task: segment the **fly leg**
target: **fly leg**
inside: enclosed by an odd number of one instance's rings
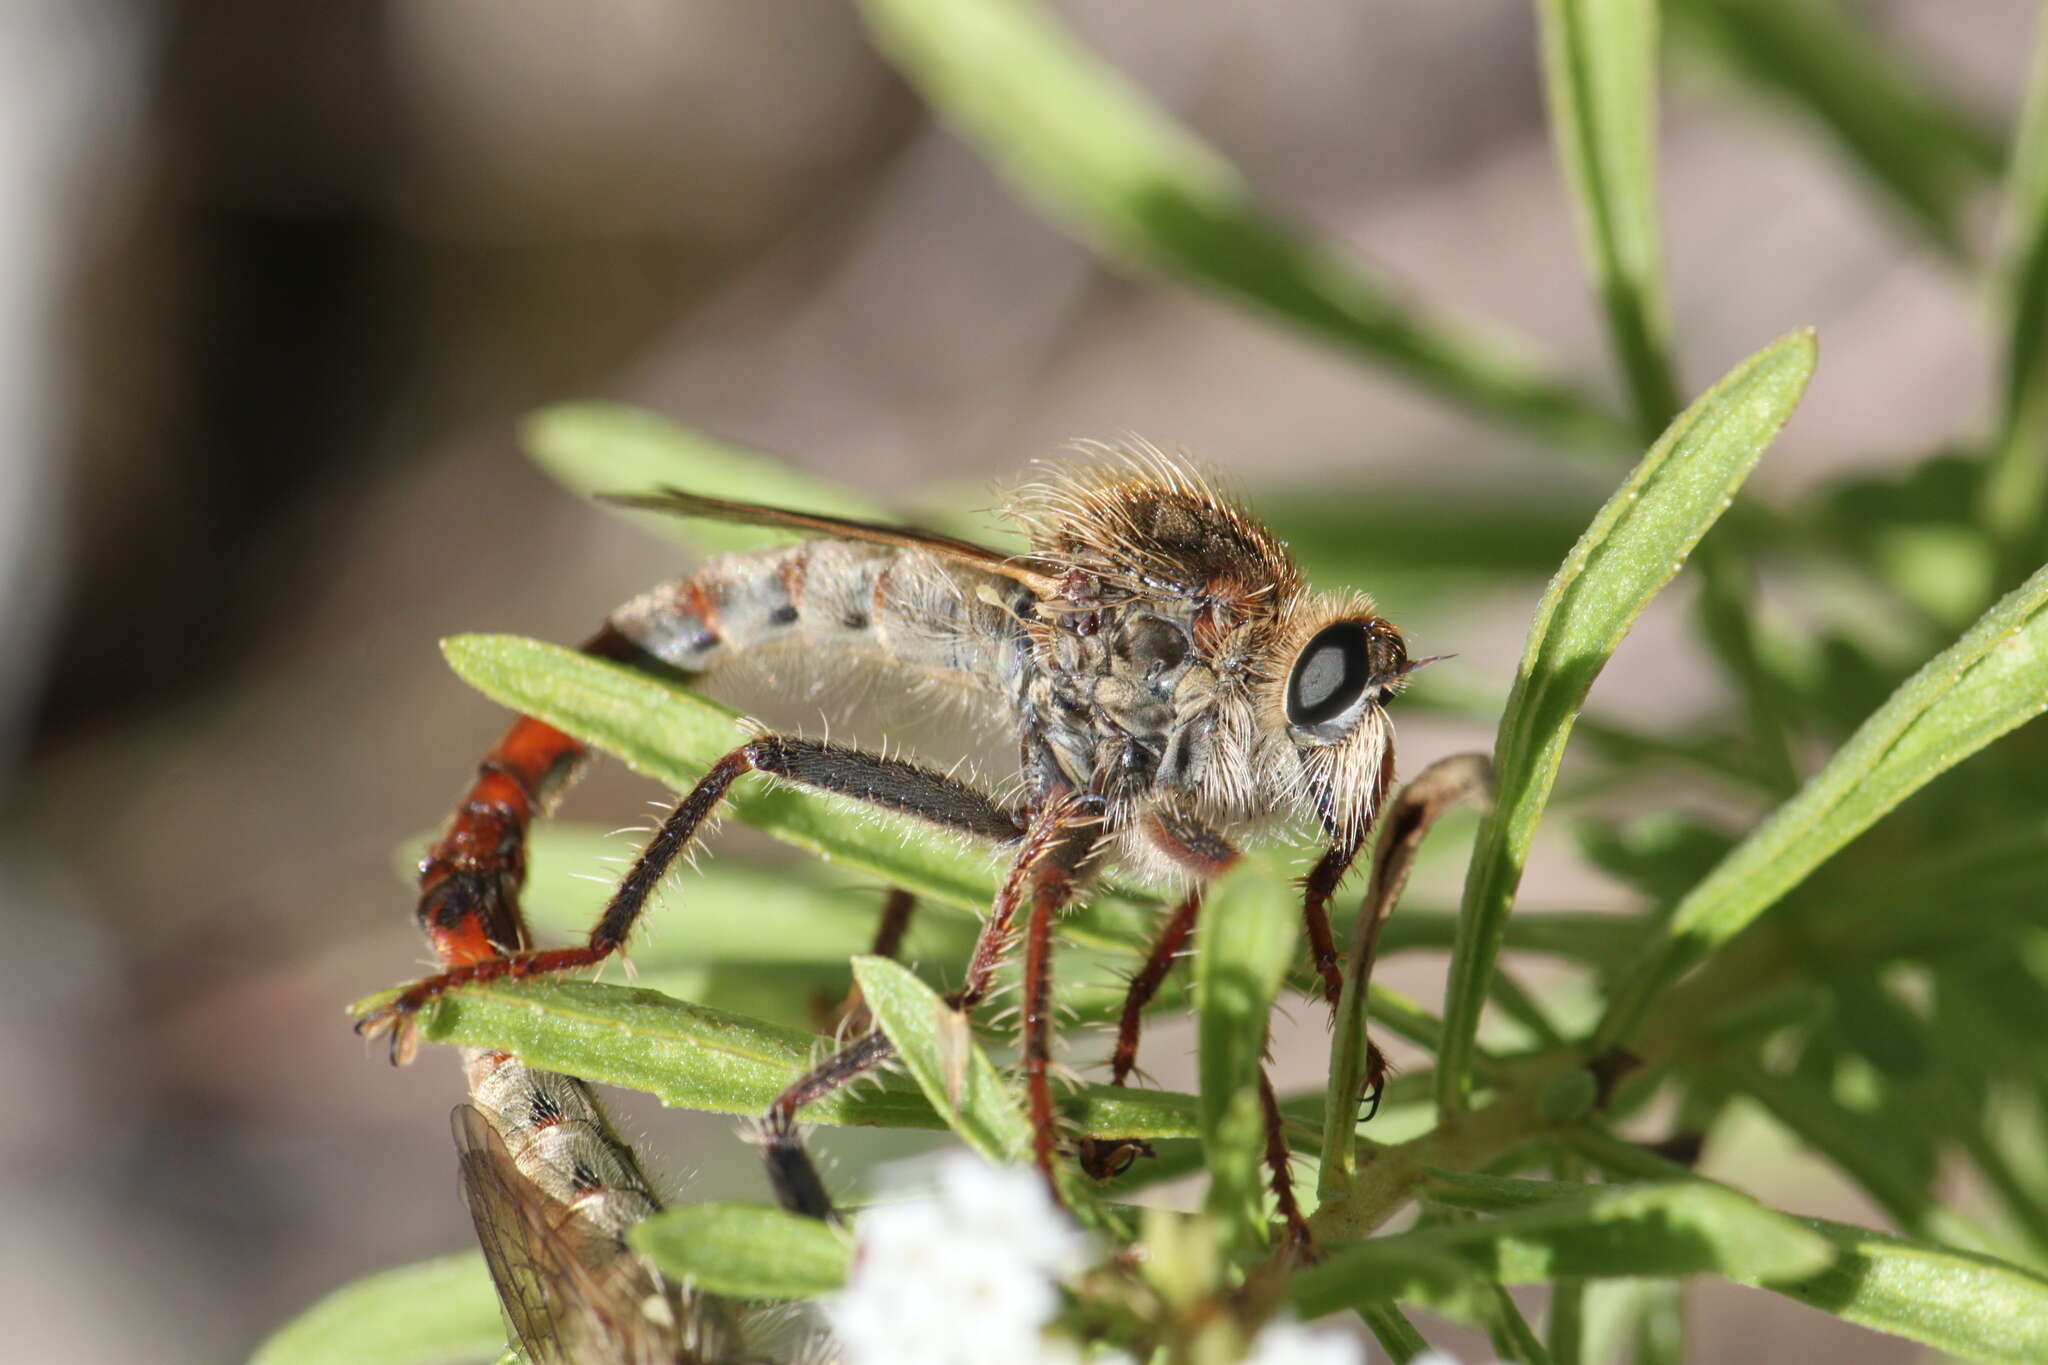
[[[1283,1118],[1267,1067],[1262,1060],[1258,1074],[1260,1100],[1265,1122],[1265,1158],[1277,1209],[1285,1223],[1288,1245],[1303,1259],[1313,1255],[1312,1235],[1294,1193],[1290,1151],[1285,1138]]]
[[[1333,843],[1304,879],[1304,920],[1311,951],[1311,959],[1329,1008],[1335,1013],[1343,991],[1344,968],[1335,948],[1328,907],[1338,887],[1356,859],[1362,840],[1348,837]],[[1366,1073],[1360,1103],[1366,1108],[1365,1121],[1376,1115],[1389,1070],[1385,1057],[1376,1044],[1368,1040]]]
[[[1197,881],[1170,914],[1143,965],[1132,978],[1124,1000],[1112,1062],[1111,1085],[1124,1086],[1134,1071],[1143,1011],[1149,1006],[1184,948],[1198,920],[1206,883],[1227,870],[1239,855],[1221,836],[1162,810],[1150,813],[1139,827],[1152,850]],[[1079,1155],[1084,1169],[1098,1180],[1122,1174],[1138,1157],[1153,1155],[1150,1145],[1139,1139],[1084,1139]]]
[[[788,1087],[772,1104],[762,1123],[762,1144],[772,1189],[785,1210],[805,1216],[839,1222],[839,1217],[802,1143],[795,1121],[800,1109],[895,1056],[893,1046],[879,1030],[848,1043]],[[1052,802],[1033,819],[1015,855],[978,938],[962,987],[946,999],[952,1008],[967,1013],[987,999],[994,986],[996,972],[1016,938],[1016,917],[1028,894],[1034,896],[1045,867],[1065,860],[1077,867],[1086,855],[1075,858],[1065,847],[1077,838],[1077,824],[1091,845],[1099,837],[1092,818],[1092,804],[1068,798]],[[1083,826],[1076,817],[1083,810],[1091,816]]]
[[[1003,843],[1016,841],[1022,831],[1018,817],[972,787],[916,764],[815,741],[771,735],[750,740],[719,760],[674,808],[624,876],[584,945],[544,950],[527,949],[466,962],[413,984],[382,1010],[357,1024],[365,1036],[391,1033],[393,1061],[405,1062],[415,1049],[413,1021],[422,1008],[451,989],[475,983],[551,974],[596,965],[623,946],[653,892],[691,844],[739,777],[751,771],[914,816],[960,832]]]
[[[916,896],[900,888],[890,888],[886,894],[869,953],[873,956],[895,959],[900,951],[916,906]],[[819,1032],[835,1036],[864,1033],[868,1029],[869,1017],[858,987],[856,983],[837,1004],[821,990],[814,994],[811,1013]]]
[[[1057,1202],[1058,1194],[1053,1168],[1058,1148],[1058,1131],[1051,1090],[1051,1035],[1054,1021],[1051,994],[1051,966],[1053,927],[1059,913],[1070,905],[1081,884],[1086,865],[1103,843],[1099,799],[1083,798],[1062,803],[1065,813],[1057,816],[1067,831],[1031,869],[1031,912],[1027,928],[1022,986],[1024,998],[1022,1047],[1028,1114],[1032,1131],[1034,1160]]]
[[[1362,1026],[1381,929],[1406,886],[1420,843],[1441,814],[1460,803],[1472,799],[1484,804],[1491,800],[1492,766],[1485,754],[1458,754],[1435,761],[1405,785],[1387,808],[1379,830],[1368,887],[1352,932],[1352,960],[1346,972],[1361,1004],[1358,1017]],[[1388,1070],[1385,1056],[1367,1039],[1363,1093],[1372,1108],[1362,1118],[1368,1121],[1376,1112]]]

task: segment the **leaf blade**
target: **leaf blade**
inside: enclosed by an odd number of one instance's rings
[[[1816,353],[1811,333],[1802,330],[1782,339],[1741,363],[1678,418],[1598,513],[1544,594],[1501,723],[1494,755],[1498,792],[1494,806],[1483,820],[1464,890],[1447,994],[1444,1045],[1438,1061],[1438,1108],[1448,1116],[1463,1108],[1479,1018],[1524,862],[1574,722],[1592,683],[1647,602],[1666,585],[1722,510],[1795,406],[1812,371]]]
[[[1370,363],[1386,366],[1448,398],[1497,418],[1575,442],[1611,445],[1621,436],[1611,416],[1523,364],[1516,349],[1486,341],[1469,328],[1413,309],[1362,264],[1299,235],[1258,211],[1234,169],[1033,7],[1014,0],[864,0],[862,8],[875,44],[945,120],[976,146],[1025,200],[1113,257],[1167,272],[1280,320]]]
[[[496,1355],[505,1350],[506,1332],[497,1296],[481,1253],[470,1251],[374,1273],[330,1293],[272,1334],[255,1352],[250,1365],[454,1365]]]
[[[1264,1227],[1262,1163],[1265,1146],[1265,1117],[1258,1090],[1270,1012],[1297,942],[1292,901],[1284,887],[1254,875],[1256,869],[1240,867],[1215,883],[1207,893],[1196,931],[1195,1000],[1197,1015],[1201,1135],[1210,1176],[1208,1208],[1242,1245],[1252,1244]]]
[[[631,1229],[627,1239],[673,1278],[716,1295],[747,1299],[782,1300],[810,1298],[835,1291],[844,1285],[853,1250],[846,1236],[830,1224],[763,1205],[712,1202],[664,1210]]]
[[[1682,899],[1661,933],[1650,941],[1595,1034],[1595,1046],[1615,1045],[1625,1039],[1665,985],[1752,923],[1829,857],[1941,772],[2048,708],[2048,568],[2044,568],[1986,612],[1951,648],[1936,656],[1896,690],[1807,784],[1763,822]]]

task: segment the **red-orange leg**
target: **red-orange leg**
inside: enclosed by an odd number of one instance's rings
[[[1170,915],[1145,962],[1132,978],[1122,1007],[1117,1040],[1112,1058],[1111,1085],[1124,1086],[1135,1067],[1143,1011],[1151,1004],[1186,944],[1199,916],[1204,891],[1198,886],[1188,893]]]
[[[1335,944],[1328,908],[1338,887],[1356,859],[1361,843],[1359,839],[1343,839],[1333,844],[1303,880],[1304,899],[1303,904],[1304,927],[1310,948],[1312,965],[1322,983],[1326,1001],[1333,1010],[1337,1005],[1342,994],[1343,972]]]
[[[1284,1136],[1283,1119],[1269,1074],[1262,1063],[1259,1070],[1259,1094],[1265,1117],[1266,1133],[1265,1158],[1278,1211],[1286,1225],[1288,1243],[1304,1256],[1311,1255],[1313,1243],[1309,1226],[1302,1214],[1293,1189],[1290,1152]]]
[[[1034,1160],[1057,1200],[1053,1168],[1059,1146],[1050,1075],[1053,1004],[1051,994],[1051,961],[1054,923],[1076,892],[1079,871],[1102,840],[1095,815],[1101,803],[1084,799],[1066,804],[1066,810],[1049,812],[1045,819],[1058,825],[1063,836],[1030,871],[1032,906],[1027,926],[1023,975],[1023,1054],[1028,1114],[1032,1128]]]

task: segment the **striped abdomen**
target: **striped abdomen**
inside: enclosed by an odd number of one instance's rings
[[[455,1120],[465,1196],[512,1331],[530,1358],[542,1365],[720,1365],[741,1356],[731,1304],[673,1283],[626,1242],[626,1234],[661,1208],[631,1149],[613,1133],[588,1085],[576,1078],[531,1068],[503,1053],[464,1050],[473,1103],[457,1108]]]
[[[820,539],[714,558],[695,574],[660,585],[628,603],[611,616],[612,626],[658,659],[690,672],[708,672],[735,651],[780,645],[866,656],[921,674],[997,690],[1013,669],[1015,622],[1000,603],[1016,590],[1007,580],[919,552],[844,540]]]

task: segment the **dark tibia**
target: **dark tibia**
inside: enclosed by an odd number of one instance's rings
[[[857,983],[835,1004],[823,991],[814,995],[812,1003],[813,1021],[819,1032],[839,1036],[867,1031],[870,1021]],[[898,956],[916,907],[916,896],[900,888],[890,888],[885,899],[870,950],[871,955],[892,959]]]
[[[888,1060],[895,1050],[884,1034],[873,1032],[849,1044],[796,1081],[779,1095],[763,1119],[763,1148],[771,1186],[782,1208],[802,1216],[836,1222],[841,1221],[796,1130],[796,1116],[801,1109]]]
[[[886,895],[881,915],[870,951],[871,955],[893,959],[898,956],[916,907],[916,899],[913,894],[900,888],[891,888]]]
[[[1259,1070],[1259,1095],[1265,1118],[1266,1136],[1265,1159],[1278,1211],[1286,1225],[1288,1243],[1301,1255],[1312,1254],[1312,1235],[1294,1194],[1289,1152],[1284,1133],[1284,1120],[1266,1067],[1262,1063]]]
[[[766,736],[747,742],[720,760],[673,809],[619,884],[584,947],[488,955],[413,984],[390,1005],[357,1026],[364,1034],[391,1032],[394,1059],[404,1061],[412,1047],[410,1020],[429,1002],[457,985],[572,970],[600,963],[623,945],[651,896],[739,776],[751,770],[912,815],[968,835],[1008,842],[1019,838],[1022,822],[983,793],[944,775],[906,762],[805,740]]]

